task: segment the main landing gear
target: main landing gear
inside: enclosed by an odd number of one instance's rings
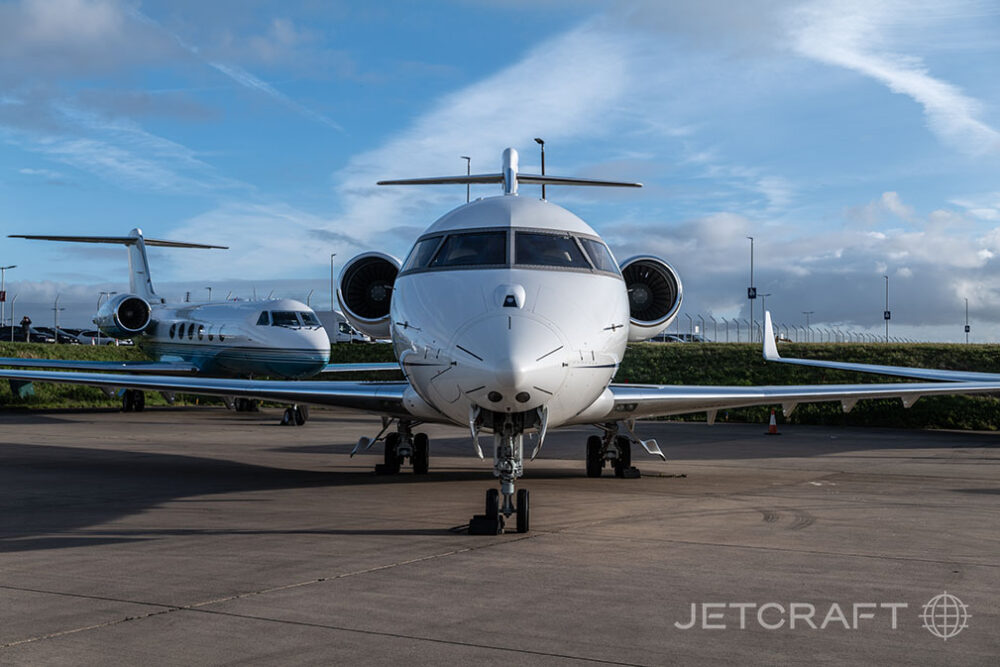
[[[485,514],[474,516],[469,525],[469,533],[479,535],[489,534],[494,535],[504,533],[506,522],[512,515],[516,517],[516,528],[518,533],[527,533],[530,528],[530,506],[528,489],[518,489],[515,495],[515,480],[523,475],[523,424],[515,424],[512,415],[504,415],[503,422],[494,431],[494,476],[499,477],[500,489],[492,488],[486,492]]]
[[[586,462],[586,471],[587,477],[601,477],[604,466],[610,464],[614,471],[615,476],[619,478],[637,478],[641,476],[640,471],[631,464],[631,449],[632,441],[630,437],[619,434],[618,424],[613,422],[600,426],[605,431],[603,436],[594,435],[589,437],[587,441]]]
[[[260,412],[259,403],[256,399],[251,399],[239,397],[232,399],[231,406],[236,412]]]
[[[131,389],[124,389],[121,395],[121,410],[124,412],[140,412],[144,410],[145,404],[145,396],[143,391]]]
[[[309,418],[309,410],[307,405],[293,405],[285,408],[280,424],[284,426],[299,426],[304,424]]]
[[[398,474],[405,460],[409,458],[414,474],[423,475],[429,472],[429,437],[424,433],[412,433],[413,422],[399,421],[396,432],[386,434],[384,441],[384,463],[376,465],[375,470],[376,474],[391,475]]]

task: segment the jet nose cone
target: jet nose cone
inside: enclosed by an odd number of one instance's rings
[[[531,315],[518,313],[489,316],[474,323],[461,332],[457,339],[458,358],[464,368],[464,380],[460,388],[478,404],[492,410],[518,412],[534,409],[546,403],[560,388],[565,381],[567,370],[559,353],[565,348],[556,331]]]
[[[523,367],[520,361],[509,357],[499,361],[495,374],[497,385],[505,389],[521,389],[526,385],[530,374],[529,370]]]

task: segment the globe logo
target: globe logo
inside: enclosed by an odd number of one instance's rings
[[[967,606],[961,600],[945,591],[929,600],[923,607],[923,611],[920,617],[925,628],[935,636],[944,640],[954,637],[968,626],[968,619],[972,617],[968,612]]]

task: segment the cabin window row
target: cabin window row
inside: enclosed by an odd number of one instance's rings
[[[418,241],[403,265],[401,272],[466,267],[501,267],[505,266],[550,267],[583,270],[592,270],[620,275],[619,269],[606,245],[599,240],[562,232],[504,229],[500,230],[482,230],[429,236]],[[514,239],[510,243],[510,231]]]
[[[225,342],[225,335],[222,331],[222,325],[217,333],[211,325],[207,326],[191,322],[172,323],[168,332],[169,339],[182,340],[186,338],[189,340],[194,340],[196,336],[198,340],[206,340],[213,341],[217,338],[220,342]]]

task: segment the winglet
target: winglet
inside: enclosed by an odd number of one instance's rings
[[[770,361],[780,361],[781,359],[777,349],[771,318],[770,311],[765,311],[765,328],[763,340],[763,355],[765,360]]]

